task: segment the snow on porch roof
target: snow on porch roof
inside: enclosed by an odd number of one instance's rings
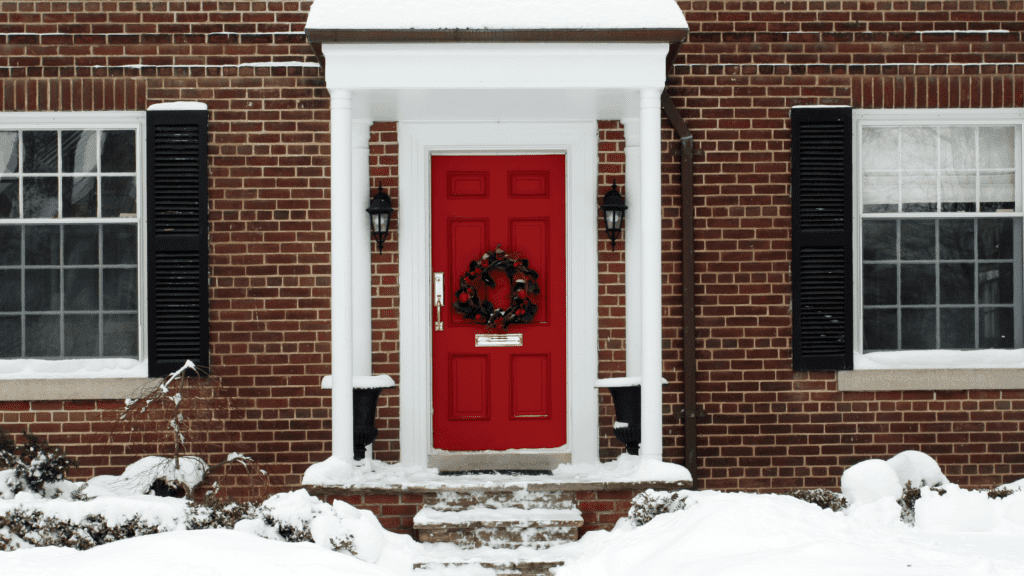
[[[677,42],[684,39],[688,30],[688,23],[674,0],[325,0],[315,0],[310,10],[306,26],[307,37],[314,42],[527,42]]]

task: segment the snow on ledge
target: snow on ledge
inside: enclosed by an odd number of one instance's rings
[[[185,110],[208,110],[207,104],[193,101],[177,101],[173,102],[165,102],[151,105],[147,110],[152,111],[161,111],[174,110],[178,111]]]
[[[438,29],[684,29],[688,27],[685,17],[674,0],[592,0],[583,5],[576,0],[316,0],[312,4],[306,24],[306,30],[317,29],[373,30]]]
[[[333,457],[309,467],[303,476],[302,485],[370,488],[419,487],[438,488],[456,485],[462,487],[508,485],[524,487],[529,484],[641,482],[692,482],[692,477],[686,468],[680,465],[623,454],[616,461],[594,464],[562,464],[552,471],[552,476],[525,476],[494,474],[455,476],[441,476],[436,468],[387,463],[376,460],[364,460],[353,465]]]
[[[602,378],[597,380],[595,386],[597,388],[631,387],[641,386],[641,377],[614,377],[612,378]],[[668,384],[668,380],[662,377],[661,382],[663,386]]]
[[[388,388],[395,387],[396,385],[393,379],[387,375],[374,375],[370,376],[358,376],[353,378],[353,389],[365,389]],[[321,389],[333,389],[332,375],[325,375],[321,381]]]
[[[865,354],[854,353],[854,370],[939,369],[1024,369],[1024,349],[1011,350],[999,349],[965,351],[953,350],[939,350],[876,352]]]
[[[131,378],[148,377],[148,364],[134,359],[104,358],[95,359],[47,360],[30,359],[0,360],[0,381],[7,379],[62,379],[85,378]]]

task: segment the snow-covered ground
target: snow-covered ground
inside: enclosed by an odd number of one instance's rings
[[[789,496],[683,490],[684,506],[680,511],[659,515],[639,528],[624,520],[612,531],[589,532],[578,542],[542,551],[460,551],[450,545],[422,545],[408,537],[385,532],[372,516],[341,503],[329,507],[301,491],[279,494],[265,504],[281,522],[306,523],[318,544],[281,542],[261,520],[242,521],[234,530],[177,530],[114,542],[83,551],[54,547],[26,548],[0,554],[0,576],[59,576],[72,568],[80,576],[144,575],[151,576],[277,574],[380,576],[410,574],[413,562],[437,562],[471,558],[506,559],[518,554],[530,560],[565,559],[556,576],[676,576],[680,574],[784,576],[857,575],[958,576],[1024,576],[1024,479],[1003,487],[1015,491],[1002,498],[990,498],[986,491],[967,491],[947,482],[930,457],[911,451],[888,461],[866,461],[850,468],[842,478],[843,494],[851,505],[837,513]],[[177,499],[138,495],[126,496],[106,495],[87,502],[45,498],[24,493],[0,502],[0,515],[18,505],[73,519],[98,511],[111,519],[134,513],[166,526],[180,526],[185,503]],[[924,484],[912,524],[903,521],[894,486],[905,479]],[[332,536],[351,535],[355,556],[328,550]]]

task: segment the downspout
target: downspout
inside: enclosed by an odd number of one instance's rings
[[[683,327],[683,352],[684,374],[683,378],[684,410],[680,415],[684,424],[685,464],[696,483],[698,478],[697,457],[697,418],[706,416],[705,411],[698,409],[696,394],[695,339],[695,295],[694,246],[693,156],[693,137],[679,111],[670,97],[666,86],[661,98],[663,110],[679,138],[681,211],[682,227]]]

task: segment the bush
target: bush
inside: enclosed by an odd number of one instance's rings
[[[148,524],[136,515],[120,523],[110,525],[106,518],[98,514],[91,514],[78,521],[74,522],[46,515],[40,510],[31,511],[21,507],[17,507],[0,516],[0,549],[8,551],[21,547],[22,542],[34,546],[60,546],[86,550],[98,545],[132,537],[157,533],[161,531],[159,527]]]
[[[53,484],[64,480],[67,469],[78,466],[77,460],[69,459],[62,448],[53,446],[26,429],[23,433],[26,440],[24,444],[17,446],[11,435],[0,428],[0,466],[14,470],[14,475],[8,482],[8,488],[13,494],[26,490],[46,496],[46,484]],[[59,493],[53,493],[54,498]]]
[[[649,489],[637,495],[632,500],[632,505],[628,514],[629,521],[635,526],[641,526],[651,521],[655,516],[685,509],[686,497],[679,492],[671,493]]]
[[[188,503],[186,513],[186,529],[191,530],[214,529],[224,528],[233,529],[236,523],[242,520],[253,519],[257,517],[257,506],[252,503],[241,504],[231,501],[221,501],[209,498],[206,503],[200,504],[193,502]]]
[[[1006,488],[996,488],[987,492],[987,496],[991,499],[1002,499],[1015,493],[1019,491]]]
[[[829,490],[819,488],[812,490],[794,490],[787,495],[817,505],[822,508],[838,512],[848,507],[848,502],[843,496]]]
[[[919,487],[914,487],[909,480],[903,487],[903,493],[901,497],[898,501],[901,507],[901,520],[909,525],[913,526],[916,520],[915,505],[917,501],[921,498],[921,491],[924,486],[924,481]],[[939,488],[934,488],[935,492],[940,496],[945,494],[946,490]]]

